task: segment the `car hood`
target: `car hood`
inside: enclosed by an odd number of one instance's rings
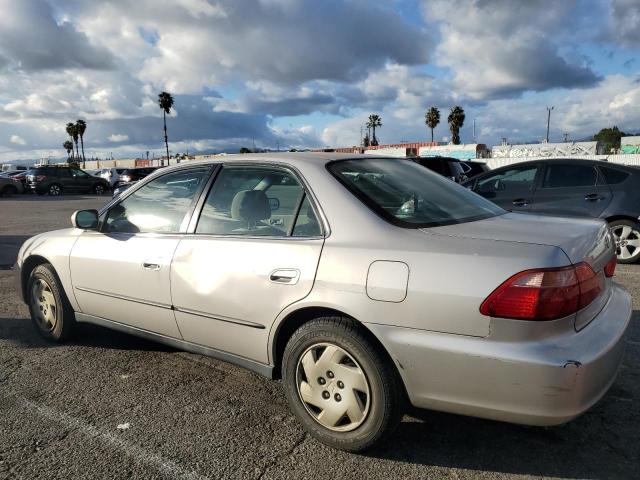
[[[562,249],[572,263],[587,261],[597,270],[605,264],[614,253],[614,243],[605,222],[601,220],[557,217],[511,213],[501,215],[478,221],[424,229],[424,233],[466,238],[554,246]]]

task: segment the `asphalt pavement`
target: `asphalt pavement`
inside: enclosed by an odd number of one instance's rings
[[[140,478],[247,479],[270,478],[357,479],[493,478],[640,478],[640,306],[640,266],[618,266],[616,279],[632,291],[635,309],[623,365],[612,389],[590,412],[562,427],[532,428],[422,410],[406,417],[394,435],[383,446],[359,456],[333,450],[308,437],[288,410],[280,383],[210,358],[182,352],[147,341],[86,324],[73,341],[63,345],[48,344],[39,337],[29,322],[28,311],[14,289],[12,274],[6,266],[12,264],[20,244],[33,234],[70,225],[69,218],[75,209],[98,208],[110,197],[80,196],[54,198],[27,196],[0,199],[0,479]],[[424,368],[447,368],[435,365]]]

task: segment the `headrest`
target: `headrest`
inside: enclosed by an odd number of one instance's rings
[[[232,218],[249,222],[256,222],[270,218],[271,214],[271,208],[268,198],[264,192],[260,190],[245,190],[237,193],[234,197],[231,206],[231,214]]]

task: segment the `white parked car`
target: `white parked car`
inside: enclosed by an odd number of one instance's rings
[[[160,170],[127,189],[101,210],[77,211],[72,218],[73,228],[41,234],[25,242],[19,253],[16,269],[21,290],[37,330],[52,342],[67,339],[78,321],[98,324],[241,365],[269,377],[281,377],[291,409],[310,435],[334,447],[358,452],[380,441],[400,421],[406,401],[418,407],[531,425],[553,425],[569,421],[594,405],[612,385],[622,357],[632,310],[630,295],[612,280],[616,264],[615,246],[605,221],[544,217],[508,212],[471,191],[408,160],[347,155],[300,153],[227,157],[221,160],[175,166]]]
[[[113,167],[111,168],[104,168],[99,171],[98,176],[103,178],[110,182],[112,188],[120,179],[120,174],[124,172],[127,168],[117,168]]]

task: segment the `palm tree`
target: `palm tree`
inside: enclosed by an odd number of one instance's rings
[[[427,126],[431,129],[431,142],[435,141],[434,140],[434,130],[440,122],[440,113],[437,107],[432,107],[425,113],[425,122]]]
[[[86,168],[86,161],[84,151],[83,137],[87,127],[86,122],[80,119],[76,121],[76,126],[77,132],[79,136],[82,150],[83,167],[83,169]]]
[[[74,147],[72,142],[70,140],[66,140],[62,145],[63,147],[67,152],[68,157],[68,161],[72,160],[71,159],[71,152],[72,152]]]
[[[381,117],[376,114],[372,114],[368,116],[367,127],[372,129],[371,146],[378,146],[378,141],[375,133],[376,127],[382,127]]]
[[[160,107],[163,111],[164,129],[164,137],[166,149],[167,158],[167,162],[169,165],[169,155],[168,142],[166,122],[166,115],[170,113],[174,103],[173,97],[168,93],[163,91],[159,94],[158,99],[158,103]]]
[[[449,126],[452,136],[452,143],[456,145],[460,144],[460,139],[459,132],[463,125],[464,124],[465,116],[464,110],[459,106],[454,106],[451,110],[448,117],[448,122]]]
[[[78,141],[78,130],[76,124],[69,122],[66,126],[66,131],[74,142],[76,149],[76,153],[75,158],[79,158]]]

